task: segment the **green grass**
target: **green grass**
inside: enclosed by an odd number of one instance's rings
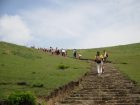
[[[27,48],[23,46],[19,46],[12,44],[1,42],[0,43],[0,99],[6,98],[8,95],[15,91],[29,91],[34,92],[36,96],[41,97],[39,96],[44,97],[48,95],[54,89],[67,83],[73,80],[75,80],[81,77],[85,72],[89,71],[90,65],[89,63],[75,59],[70,58],[66,58],[59,56],[52,56],[51,54],[42,52],[35,49]],[[103,52],[104,48],[109,54],[109,59],[119,70],[130,78],[130,79],[134,80],[140,84],[140,62],[139,64],[140,56],[140,43],[136,44],[126,45],[113,47],[94,49],[82,49],[77,52],[82,54],[82,58],[89,59],[94,59],[97,50],[98,51]],[[72,57],[72,51],[69,50],[68,53],[69,56]]]
[[[23,46],[18,46],[16,45],[3,42],[0,42],[0,99],[6,98],[8,95],[15,91],[30,91],[36,94],[36,96],[41,97],[47,96],[54,89],[59,87],[73,80],[77,80],[79,78],[90,69],[90,64],[87,63],[82,61],[70,58],[65,58],[61,56],[52,56],[51,54],[42,52],[35,49],[27,48]],[[65,68],[63,69],[59,68],[62,64]]]
[[[120,71],[126,75],[131,79],[139,83],[137,84],[140,84],[140,83],[140,43],[135,44],[126,45],[111,47],[103,48],[91,49],[87,49],[79,50],[78,52],[82,54],[83,56],[83,58],[94,59],[95,57],[96,52],[99,51],[102,53],[103,53],[104,48],[109,54],[109,60],[112,61],[112,62]]]

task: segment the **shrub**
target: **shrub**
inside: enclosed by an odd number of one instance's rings
[[[32,85],[34,86],[32,87],[37,87],[42,88],[44,85],[41,83],[36,83]]]
[[[60,64],[59,66],[58,64],[58,69],[66,69],[70,67],[62,64]]]
[[[14,92],[16,93],[11,93],[13,94],[9,95],[8,100],[9,105],[35,105],[35,96],[30,92]]]
[[[27,85],[27,83],[23,81],[24,82],[17,82],[17,85]]]

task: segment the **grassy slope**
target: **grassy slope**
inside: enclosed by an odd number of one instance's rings
[[[135,44],[125,45],[113,47],[94,49],[79,50],[79,54],[80,52],[83,56],[83,58],[95,59],[94,58],[97,50],[98,51],[103,52],[104,49],[109,53],[109,60],[113,62],[116,67],[124,73],[133,80],[137,81],[140,85],[140,43]]]
[[[46,96],[51,91],[54,89],[67,83],[70,81],[77,79],[82,75],[89,70],[90,65],[88,63],[73,59],[69,58],[65,58],[60,56],[53,56],[50,54],[46,54],[42,52],[37,50],[15,45],[2,42],[0,42],[0,98],[4,98],[9,94],[14,91],[30,91],[34,92],[37,96]],[[68,69],[62,70],[58,69],[58,65],[62,64],[70,67]],[[25,82],[29,85],[24,86],[20,86],[16,84],[19,82]],[[41,88],[33,87],[34,84],[42,84],[45,86]]]

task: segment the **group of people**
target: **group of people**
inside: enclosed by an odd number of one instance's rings
[[[55,49],[52,47],[48,48],[38,48],[38,50],[40,50],[46,53],[47,52],[51,53],[53,55],[61,55],[65,57],[67,56],[67,49],[63,49],[62,47],[62,49],[58,49],[57,46]],[[82,55],[79,53],[78,52],[76,49],[73,49],[73,58],[77,59],[81,59]]]
[[[38,48],[38,50],[40,50],[44,52],[48,52],[52,54],[53,55],[61,55],[65,57],[67,54],[67,50],[62,48],[63,49],[58,49],[56,46],[55,50],[53,47],[48,48],[50,49],[44,48]]]
[[[108,54],[104,49],[103,54],[101,54],[98,50],[95,57],[95,61],[97,65],[97,72],[100,76],[103,72],[104,74],[104,63],[107,62]]]
[[[104,73],[104,63],[108,62],[107,61],[108,55],[108,53],[104,50],[102,54],[98,51],[97,52],[94,61],[95,59],[95,61],[97,65],[97,73],[100,75]],[[39,50],[41,50],[45,52],[50,52],[53,56],[53,54],[57,55],[61,55],[65,57],[67,56],[67,50],[62,48],[63,49],[58,49],[56,46],[56,49],[53,49],[51,46],[49,49],[43,48],[39,48]],[[73,49],[73,58],[78,59],[76,58],[81,59],[82,55],[79,53],[78,53],[76,49]]]

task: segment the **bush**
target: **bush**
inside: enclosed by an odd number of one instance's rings
[[[24,82],[17,82],[17,85],[27,85],[27,83],[23,81]]]
[[[58,69],[66,69],[70,67],[68,66],[66,66],[62,64],[60,64],[59,66],[58,64]]]
[[[41,83],[36,83],[32,85],[34,86],[33,87],[43,88],[41,87],[45,86]]]
[[[9,95],[8,100],[9,105],[35,105],[35,97],[32,93],[31,95],[31,92],[17,92],[15,93],[11,93],[13,94]]]

